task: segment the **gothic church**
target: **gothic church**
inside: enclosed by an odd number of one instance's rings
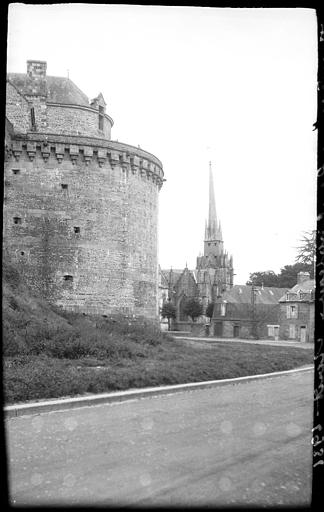
[[[233,257],[228,255],[224,248],[221,225],[217,218],[214,187],[211,163],[209,163],[209,204],[208,219],[205,226],[204,248],[204,252],[202,256],[197,256],[196,270],[189,270],[187,267],[182,270],[168,269],[160,270],[160,281],[161,303],[167,300],[171,301],[175,305],[177,314],[176,321],[186,321],[187,317],[183,311],[185,302],[190,298],[198,298],[202,303],[205,311],[210,302],[214,302],[227,290],[232,288],[234,272],[233,267]]]

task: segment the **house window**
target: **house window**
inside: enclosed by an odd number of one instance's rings
[[[22,219],[19,217],[14,217],[13,220],[14,224],[20,224],[22,223]]]
[[[64,275],[63,278],[65,281],[73,281],[73,276],[71,275]]]
[[[220,312],[221,316],[225,316],[226,314],[226,303],[221,303],[221,310]]]
[[[19,174],[20,173],[20,169],[12,169],[12,173],[15,175]]]
[[[279,334],[279,325],[267,325],[268,331],[268,337],[277,337]]]
[[[80,227],[74,226],[74,232],[76,233],[80,233]]]
[[[298,312],[297,305],[288,305],[287,308],[287,318],[298,318]]]
[[[66,184],[61,184],[62,191],[63,190],[67,190],[68,189],[68,185]]]
[[[104,125],[104,107],[100,106],[99,107],[99,130],[101,130],[102,132]]]

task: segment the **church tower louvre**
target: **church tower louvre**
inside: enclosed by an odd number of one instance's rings
[[[208,219],[205,225],[204,250],[203,256],[198,256],[196,268],[197,276],[197,283],[200,289],[200,295],[205,303],[212,302],[226,290],[233,286],[233,258],[224,249],[224,245],[221,224],[217,217],[214,184],[211,163],[209,161],[209,200]]]

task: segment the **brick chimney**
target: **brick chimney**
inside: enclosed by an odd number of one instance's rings
[[[46,102],[47,94],[47,86],[46,75],[47,63],[46,61],[32,60],[27,60],[27,77],[25,81],[23,92],[25,97],[30,105],[30,130],[39,132],[46,131],[47,127],[47,106]]]
[[[27,62],[27,73],[28,77],[34,79],[40,78],[44,78],[46,77],[47,61],[29,60]]]
[[[308,272],[302,271],[297,274],[297,284],[301,284],[301,283],[310,279],[310,273]]]

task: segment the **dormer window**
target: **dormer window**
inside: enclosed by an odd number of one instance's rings
[[[220,311],[221,316],[225,316],[226,314],[226,303],[224,302],[225,303],[221,303],[221,313]]]

